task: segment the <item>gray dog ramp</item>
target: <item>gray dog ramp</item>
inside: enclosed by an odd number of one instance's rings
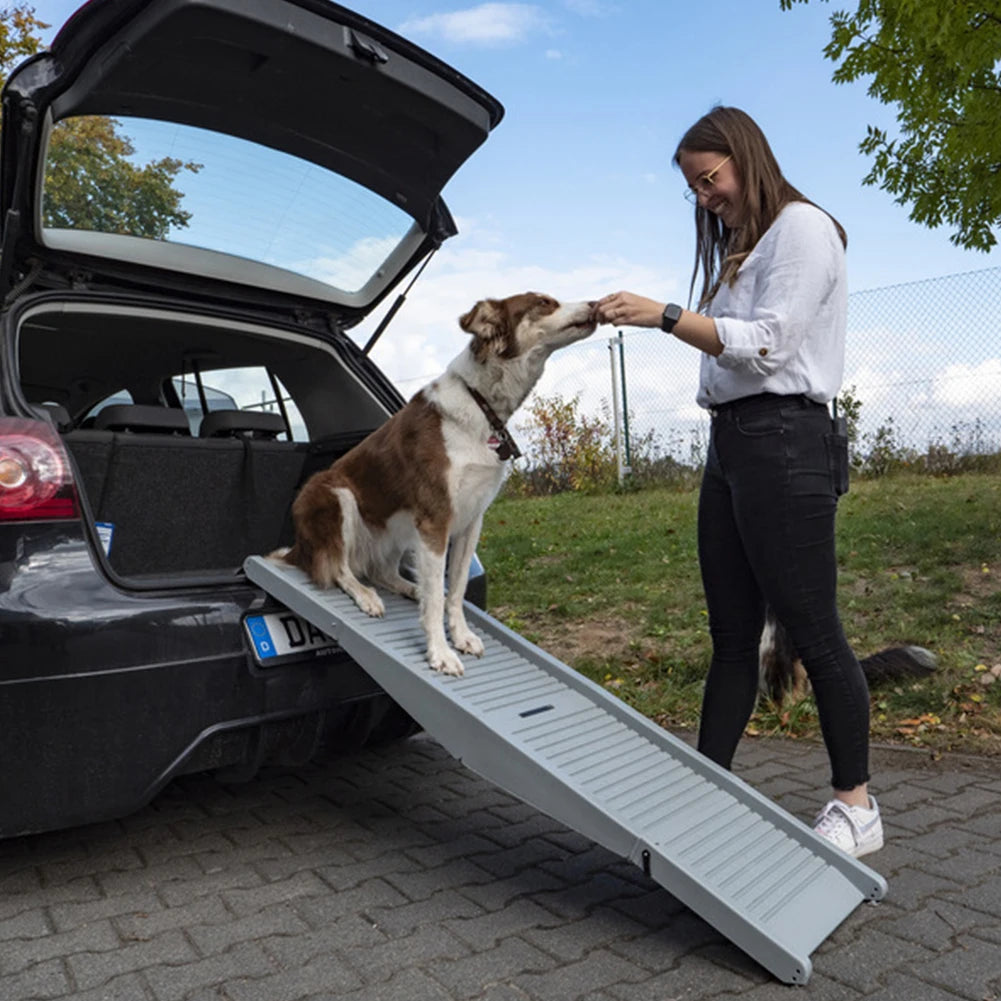
[[[400,705],[464,764],[498,786],[644,869],[652,878],[784,982],[802,984],[811,976],[811,952],[863,901],[883,898],[887,885],[881,876],[837,849],[730,772],[720,768],[601,688],[467,602],[466,619],[486,645],[483,658],[463,657],[466,675],[458,679],[433,673],[425,659],[425,641],[414,602],[385,593],[386,616],[378,620],[365,615],[341,590],[318,590],[300,570],[252,556],[244,563],[247,576],[280,602],[335,639]]]

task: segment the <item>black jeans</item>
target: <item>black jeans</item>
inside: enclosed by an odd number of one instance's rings
[[[714,416],[699,504],[698,529],[699,556],[714,651],[705,687],[698,747],[707,756],[728,769],[754,707],[758,689],[758,649],[767,604],[786,628],[811,681],[836,789],[846,790],[868,781],[869,692],[861,668],[845,637],[836,605],[835,519],[837,500],[830,450],[831,417],[826,408],[803,397],[763,394],[720,407]]]

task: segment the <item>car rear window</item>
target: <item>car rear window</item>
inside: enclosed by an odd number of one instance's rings
[[[397,206],[348,179],[296,157],[228,135],[168,122],[126,117],[78,116],[56,123],[48,145],[42,208],[43,232],[82,230],[161,241],[253,260],[315,280],[347,293],[362,289],[411,230],[413,220]]]

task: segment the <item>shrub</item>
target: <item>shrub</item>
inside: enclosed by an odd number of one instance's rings
[[[527,421],[517,429],[524,438],[525,457],[516,462],[507,487],[508,494],[524,496],[548,495],[571,491],[597,493],[620,489],[613,423],[607,402],[603,402],[599,416],[582,413],[579,394],[571,398],[534,396],[527,408]],[[851,467],[856,477],[873,479],[908,471],[941,477],[973,472],[996,473],[1001,467],[1001,453],[991,449],[981,419],[953,425],[948,443],[938,438],[929,443],[924,454],[905,442],[892,414],[873,432],[860,432],[860,417],[863,405],[853,384],[837,397],[837,413],[846,419]],[[680,434],[667,442],[652,428],[628,440],[627,473],[621,488],[629,490],[653,486],[689,490],[698,486],[708,447],[704,426],[700,425],[691,430],[688,441]],[[636,426],[635,417],[630,414],[627,426]]]
[[[617,480],[617,470],[610,426],[605,416],[595,417],[583,414],[580,409],[580,393],[570,399],[537,395],[533,398],[528,409],[529,422],[518,429],[527,439],[526,456],[517,464],[508,482],[508,489],[520,495],[546,495],[569,491],[594,492],[614,486]]]

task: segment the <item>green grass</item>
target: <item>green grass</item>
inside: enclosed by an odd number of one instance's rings
[[[479,550],[489,574],[490,608],[494,615],[667,727],[697,726],[702,683],[709,662],[710,644],[696,550],[696,491],[649,490],[597,496],[566,494],[542,498],[498,500],[488,511]],[[872,690],[874,739],[935,748],[1001,753],[1001,679],[988,686],[982,682],[1001,661],[1001,475],[968,475],[945,479],[908,475],[856,482],[840,504],[838,520],[839,602],[847,636],[860,657],[892,644],[913,643],[930,648],[939,659],[939,669],[930,679]],[[810,696],[796,703],[759,705],[750,732],[820,738],[815,708]]]

